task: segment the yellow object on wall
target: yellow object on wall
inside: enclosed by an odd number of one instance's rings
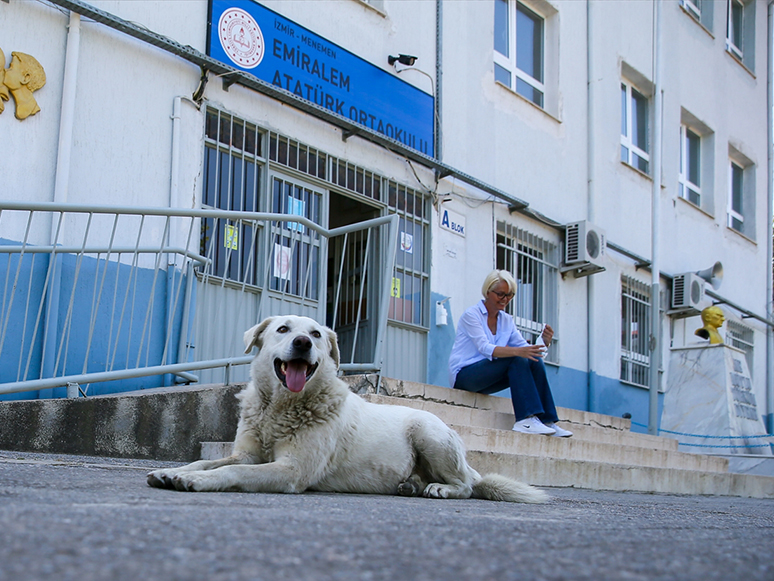
[[[695,331],[695,335],[705,339],[709,339],[710,344],[723,344],[724,342],[717,329],[723,325],[725,319],[723,311],[718,306],[711,306],[702,310],[701,315],[704,326]]]
[[[18,52],[12,52],[11,62],[8,69],[0,68],[0,115],[4,110],[4,102],[13,97],[15,102],[15,115],[17,119],[22,120],[41,111],[32,93],[43,87],[46,82],[45,71],[38,61],[29,54]],[[0,64],[5,67],[5,55],[0,48]]]

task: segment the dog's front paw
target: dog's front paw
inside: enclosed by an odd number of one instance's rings
[[[174,489],[173,479],[175,474],[172,470],[162,469],[148,473],[147,480],[148,485],[153,487]]]
[[[184,472],[175,475],[172,479],[172,485],[177,491],[193,492],[218,491],[217,483],[213,481],[212,476],[206,472]]]
[[[439,483],[430,483],[425,489],[423,493],[423,497],[443,499],[448,498],[449,494],[449,486]]]

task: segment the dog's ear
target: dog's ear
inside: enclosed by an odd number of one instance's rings
[[[325,330],[327,333],[328,339],[330,346],[330,355],[335,364],[336,369],[338,369],[340,364],[340,355],[337,340],[337,334],[331,329],[326,327]]]
[[[260,349],[262,345],[262,334],[274,317],[270,317],[265,319],[260,323],[247,330],[244,334],[245,354],[249,354],[251,351],[253,346],[256,346]]]

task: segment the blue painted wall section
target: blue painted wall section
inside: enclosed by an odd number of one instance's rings
[[[176,363],[183,313],[183,297],[186,281],[179,271],[168,272],[151,268],[134,268],[129,265],[87,257],[80,260],[71,255],[58,255],[56,269],[49,270],[49,255],[25,253],[19,268],[19,255],[0,254],[0,281],[11,280],[4,293],[0,294],[0,333],[7,325],[6,336],[0,354],[0,383],[45,377],[72,375],[90,372],[160,365],[165,357],[167,363]],[[88,395],[99,395],[163,386],[165,377],[149,377],[89,385]],[[66,387],[0,396],[4,400],[66,397]],[[48,341],[43,345],[47,313],[50,317]],[[168,324],[171,328],[169,341],[165,342]]]
[[[454,313],[452,312],[448,301],[443,303],[447,313],[447,325],[437,326],[436,313],[436,304],[443,301],[449,298],[437,293],[431,293],[430,324],[430,330],[428,336],[428,383],[449,388],[448,358],[454,343],[455,335]]]

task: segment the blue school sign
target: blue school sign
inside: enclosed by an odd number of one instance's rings
[[[428,155],[433,155],[433,97],[292,21],[251,0],[211,0],[208,37],[208,54],[219,61],[249,73],[261,79]]]

